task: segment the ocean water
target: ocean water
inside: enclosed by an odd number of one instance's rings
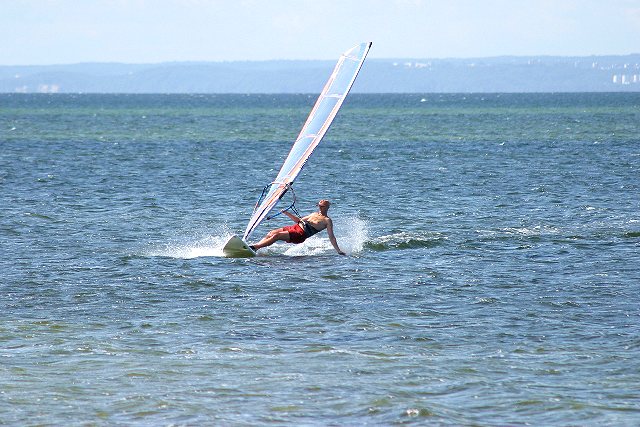
[[[0,95],[0,425],[539,425],[640,426],[640,94],[620,94],[496,94],[352,95],[295,185],[300,212],[311,212],[317,199],[330,198],[338,242],[349,256],[337,256],[323,233],[298,246],[277,244],[251,259],[223,259],[220,247],[229,235],[242,232],[263,186],[273,179],[315,100],[315,95]],[[288,223],[282,216],[259,228],[259,234]]]

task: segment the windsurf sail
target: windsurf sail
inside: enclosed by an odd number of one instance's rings
[[[270,185],[256,207],[244,233],[243,240],[247,240],[255,229],[269,214],[288,190],[327,131],[351,88],[372,44],[368,42],[355,46],[342,54],[324,88],[316,102],[282,166],[276,178]]]

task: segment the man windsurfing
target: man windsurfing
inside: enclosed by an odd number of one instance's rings
[[[254,251],[271,245],[277,241],[285,241],[289,243],[299,244],[303,242],[308,238],[326,229],[331,243],[335,250],[341,255],[346,255],[339,247],[333,231],[333,224],[331,218],[327,215],[330,205],[330,201],[322,199],[318,203],[318,211],[301,218],[294,215],[287,211],[284,212],[295,224],[291,226],[282,227],[271,231],[261,240],[257,243],[250,246]]]

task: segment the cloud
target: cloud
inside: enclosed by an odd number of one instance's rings
[[[640,7],[636,7],[638,8],[627,8],[624,13],[627,18],[630,22],[633,25],[639,27],[636,29],[640,29]]]

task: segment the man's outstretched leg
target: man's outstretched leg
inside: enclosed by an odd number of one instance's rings
[[[261,248],[269,246],[280,240],[287,241],[289,240],[289,233],[281,228],[274,230],[270,231],[264,238],[257,243],[250,246],[254,251],[256,251]]]

